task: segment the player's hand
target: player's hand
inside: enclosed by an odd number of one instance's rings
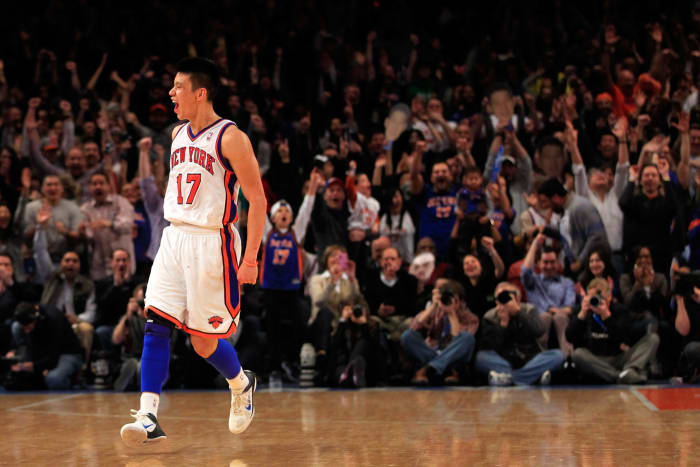
[[[258,274],[258,269],[257,265],[251,265],[244,262],[241,265],[238,271],[237,277],[240,284],[255,284],[257,280]]]

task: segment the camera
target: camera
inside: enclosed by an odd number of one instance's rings
[[[447,306],[451,305],[452,302],[454,298],[454,294],[451,290],[447,288],[442,288],[444,289],[440,289],[440,301],[443,305]]]
[[[352,308],[352,310],[354,317],[359,318],[363,316],[364,312],[362,305],[361,305],[357,304],[359,305],[354,305]]]
[[[693,293],[693,288],[696,287],[700,288],[700,270],[697,271],[693,271],[689,273],[685,273],[677,272],[677,278],[673,292],[672,291],[673,295],[679,295],[688,296]]]
[[[509,290],[504,290],[500,292],[495,297],[497,302],[504,305],[510,302],[512,299],[513,292]]]
[[[595,294],[590,300],[589,302],[591,307],[597,308],[602,303],[603,299],[599,292]]]

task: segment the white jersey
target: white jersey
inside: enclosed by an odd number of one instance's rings
[[[237,220],[237,197],[239,186],[236,176],[230,164],[221,154],[221,137],[227,127],[235,124],[228,120],[220,119],[193,135],[189,122],[182,126],[178,131],[171,145],[170,172],[164,203],[164,218],[173,223],[183,223],[202,227],[219,229]]]

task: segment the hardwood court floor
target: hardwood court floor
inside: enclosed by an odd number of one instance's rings
[[[246,433],[235,437],[227,431],[229,399],[227,392],[170,392],[162,397],[159,420],[170,439],[158,445],[129,450],[119,439],[119,426],[131,420],[128,409],[138,407],[137,393],[53,393],[0,395],[0,465],[177,466],[297,466],[328,465],[336,467],[367,465],[423,466],[461,466],[484,465],[520,466],[539,465],[592,466],[699,465],[697,448],[700,444],[700,418],[697,411],[683,409],[696,407],[700,388],[684,388],[682,397],[665,389],[638,391],[624,386],[593,389],[513,389],[316,391],[260,392],[256,395],[256,418]],[[673,402],[668,408],[662,405],[667,393]],[[677,402],[685,397],[687,406]]]

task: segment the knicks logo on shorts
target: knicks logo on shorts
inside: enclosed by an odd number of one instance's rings
[[[220,326],[219,325],[223,323],[223,318],[222,318],[218,316],[212,316],[208,321],[209,324],[215,329],[216,329]]]

